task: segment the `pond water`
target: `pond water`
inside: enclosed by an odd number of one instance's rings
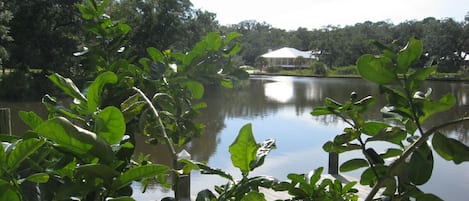
[[[248,86],[235,89],[206,89],[204,100],[209,106],[202,113],[200,121],[207,124],[203,136],[191,142],[186,148],[191,154],[194,160],[207,162],[209,166],[221,169],[241,178],[239,171],[231,165],[228,147],[234,140],[242,126],[248,123],[252,124],[254,136],[258,142],[271,138],[276,140],[277,148],[270,153],[267,157],[264,165],[256,170],[252,175],[270,175],[280,179],[286,179],[287,173],[306,173],[319,167],[327,167],[328,154],[322,150],[322,145],[341,132],[346,125],[339,119],[329,116],[314,117],[309,114],[314,107],[323,105],[324,98],[330,97],[342,102],[348,99],[351,92],[356,91],[360,97],[379,94],[377,86],[359,79],[319,78],[279,76],[252,76]],[[435,153],[435,165],[432,179],[422,187],[423,192],[433,193],[445,200],[466,200],[469,190],[469,162],[458,165],[445,161]],[[457,106],[450,111],[429,120],[426,126],[436,125],[445,120],[460,117],[469,112],[469,83],[457,82],[440,82],[434,81],[426,84],[433,89],[433,97],[435,98],[447,93],[453,94],[458,100]],[[224,179],[215,176],[203,175],[193,171],[191,189],[193,194],[207,188],[226,183]],[[144,139],[139,139],[136,152],[150,154],[153,161],[158,163],[169,164],[169,159],[163,156],[169,151],[164,147],[155,147],[144,144]],[[138,200],[159,200],[166,195],[172,196],[171,192],[156,185],[149,188],[145,194],[139,193],[140,185],[134,184],[134,197]],[[446,129],[443,133],[469,145],[469,123]],[[12,113],[16,114],[18,110],[37,110],[34,103],[25,103],[17,104],[0,102],[0,107],[7,105],[12,108]],[[380,106],[375,106],[367,116],[370,119],[381,119],[379,112]],[[341,162],[360,155],[358,152],[339,156]],[[346,174],[359,178],[360,170]],[[377,144],[379,150],[383,148],[384,144]]]

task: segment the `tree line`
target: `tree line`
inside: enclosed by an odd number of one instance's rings
[[[465,53],[469,51],[469,12],[464,21],[460,22],[450,18],[440,19],[429,17],[420,21],[414,20],[395,24],[386,21],[374,22],[367,21],[344,27],[331,25],[318,29],[310,29],[303,27],[290,31],[273,27],[268,23],[249,20],[230,25],[220,25],[214,13],[194,8],[190,0],[113,0],[107,12],[114,19],[119,19],[132,27],[130,34],[120,40],[125,41],[125,54],[140,57],[145,54],[145,48],[149,46],[165,49],[184,51],[202,39],[207,34],[214,31],[223,34],[235,31],[244,35],[239,41],[242,45],[242,51],[231,59],[233,64],[242,65],[259,66],[261,61],[258,57],[271,49],[276,49],[286,46],[304,50],[321,50],[320,61],[332,68],[354,65],[357,57],[368,52],[377,52],[370,40],[376,40],[384,44],[395,44],[402,47],[410,36],[424,40],[424,59],[438,65],[438,72],[457,72],[463,65]],[[0,64],[3,70],[2,77],[2,88],[6,87],[6,82],[17,88],[34,90],[34,81],[41,82],[45,74],[52,72],[59,72],[67,76],[81,77],[86,78],[89,73],[94,71],[79,54],[87,49],[83,45],[91,36],[83,32],[84,23],[76,6],[82,0],[32,0],[26,1],[10,0],[0,3]],[[2,92],[1,96],[17,93]],[[4,69],[10,69],[11,73],[6,73]],[[35,90],[41,94],[44,90]],[[7,74],[14,77],[7,78]],[[25,94],[17,96],[30,96]]]

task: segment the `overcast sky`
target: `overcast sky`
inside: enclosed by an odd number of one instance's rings
[[[465,16],[469,11],[469,0],[191,0],[195,8],[199,8],[217,14],[217,19],[221,25],[236,24],[244,20],[255,20],[259,22],[266,22],[274,27],[289,30],[296,30],[299,26],[310,29],[315,28],[321,28],[327,25],[337,25],[344,26],[366,21],[387,21],[397,24],[404,21],[411,20],[421,20],[427,17],[434,17],[438,19],[451,18],[459,22],[463,21]]]

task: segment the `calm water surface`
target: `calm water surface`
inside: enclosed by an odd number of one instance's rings
[[[250,79],[249,86],[238,89],[206,89],[205,101],[209,107],[203,111],[200,121],[207,125],[203,136],[193,141],[187,148],[194,160],[207,162],[211,167],[220,168],[240,178],[240,173],[236,168],[232,167],[228,150],[229,145],[233,142],[240,128],[247,123],[251,123],[255,137],[258,142],[271,138],[276,139],[277,149],[272,151],[266,159],[265,164],[256,170],[252,175],[270,175],[280,179],[286,179],[287,173],[306,173],[319,167],[327,167],[328,154],[321,149],[323,144],[341,132],[346,125],[338,119],[329,116],[315,117],[310,115],[312,108],[323,105],[324,98],[331,97],[342,102],[349,99],[349,94],[353,91],[357,92],[360,97],[379,94],[376,86],[359,79],[310,78],[275,76],[255,76]],[[432,179],[422,189],[426,192],[433,193],[445,200],[467,200],[469,189],[469,163],[458,165],[445,161],[435,153],[435,165]],[[433,97],[435,98],[447,93],[452,93],[458,100],[458,105],[449,112],[429,120],[427,126],[435,125],[444,120],[460,117],[469,112],[469,84],[457,82],[429,82],[427,86],[433,89]],[[225,183],[227,181],[216,176],[202,175],[195,172],[192,175],[192,191],[194,195],[201,190]],[[145,145],[142,138],[137,146],[137,152],[149,154],[155,162],[169,164],[169,159],[161,156],[168,152],[165,147],[156,147]],[[469,145],[469,124],[464,124],[444,130],[446,134]],[[166,194],[172,193],[155,185],[150,188],[145,194],[134,192],[134,197],[139,200],[159,200]],[[380,120],[379,110],[381,106],[376,106],[367,118]],[[341,156],[341,162],[360,155],[358,152]],[[14,111],[27,108],[36,109],[27,103],[15,107]],[[360,171],[348,173],[358,178]],[[136,192],[140,189],[139,184],[134,184]],[[1,107],[12,103],[0,103]],[[379,148],[383,149],[383,144],[378,144]]]

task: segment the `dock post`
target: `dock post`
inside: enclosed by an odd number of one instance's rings
[[[179,201],[190,201],[191,199],[191,189],[190,185],[191,181],[190,177],[190,173],[186,174],[182,173],[177,175],[178,179],[176,179],[175,189],[176,188],[177,188],[177,192],[175,195],[175,199]],[[185,159],[190,160],[191,156],[186,150],[182,150],[177,156],[178,156],[178,160],[181,159]],[[177,168],[178,170],[183,168],[183,164],[178,163],[178,167]]]
[[[7,134],[11,135],[12,134],[11,129],[11,119],[10,108],[0,108],[0,133],[3,134]]]
[[[336,175],[340,172],[338,170],[339,158],[339,154],[334,152],[329,152],[329,157],[328,174],[335,175]]]

